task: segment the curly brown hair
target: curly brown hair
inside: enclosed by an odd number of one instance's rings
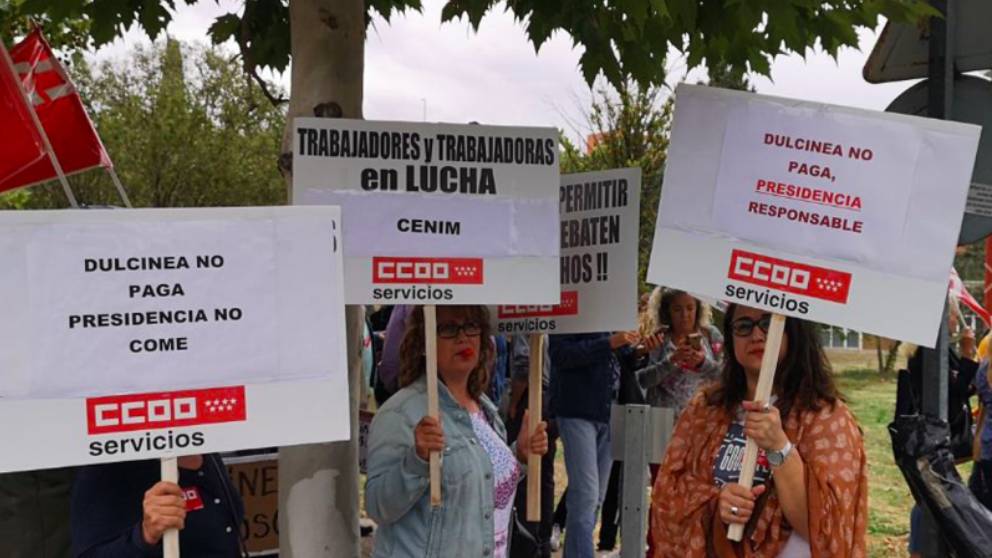
[[[399,384],[401,388],[412,384],[426,373],[424,321],[423,306],[417,306],[408,315],[403,339],[400,348],[400,364]],[[480,343],[480,352],[477,366],[470,374],[468,380],[468,392],[477,401],[488,387],[490,382],[489,363],[493,356],[493,348],[490,342],[491,330],[489,311],[486,306],[444,306],[445,310],[454,315],[479,324],[481,328]]]

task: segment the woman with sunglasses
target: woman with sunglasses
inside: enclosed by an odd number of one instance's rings
[[[761,310],[732,304],[725,315],[724,334],[728,340],[720,382],[701,389],[680,417],[653,491],[652,514],[657,555],[668,557],[788,557],[844,558],[866,556],[867,494],[867,467],[861,431],[834,385],[832,373],[821,347],[816,324],[792,318],[786,320],[771,401],[753,401],[771,315]],[[751,491],[738,485],[746,437],[753,439],[759,448],[759,461]],[[744,524],[744,541],[735,544],[727,539],[728,525]]]
[[[549,449],[545,423],[540,422],[532,437],[524,427],[514,444],[507,446],[505,429],[495,406],[484,393],[489,384],[488,364],[491,360],[490,325],[488,310],[482,306],[449,306],[437,308],[437,355],[440,421],[427,416],[427,402],[424,318],[420,306],[411,311],[400,351],[400,390],[380,408],[372,424],[368,452],[368,474],[365,494],[367,514],[378,523],[373,557],[506,557],[515,491],[529,454],[542,455]],[[441,507],[430,507],[429,454],[434,451],[442,453]]]

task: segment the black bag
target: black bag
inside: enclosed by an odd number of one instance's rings
[[[974,436],[974,424],[969,399],[972,381],[979,365],[972,360],[961,358],[952,350],[948,350],[948,396],[949,449],[957,462],[971,460],[973,450]],[[898,376],[899,396],[897,400],[896,416],[911,415],[921,413],[922,375],[922,350],[917,350],[908,362],[908,370],[900,370]]]
[[[958,558],[992,558],[992,512],[985,508],[964,484],[955,467],[955,462],[949,447],[948,423],[926,415],[914,414],[899,416],[889,426],[895,460],[901,471],[916,501],[932,515],[946,544]],[[900,381],[899,400],[908,395]]]
[[[528,528],[528,524],[521,520],[516,507],[514,507],[511,516],[511,530],[510,545],[508,554],[509,558],[538,558],[540,555],[540,543],[534,533]]]

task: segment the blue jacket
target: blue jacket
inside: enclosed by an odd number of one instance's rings
[[[609,424],[611,403],[615,400],[619,381],[619,363],[609,343],[610,333],[592,333],[590,334],[550,335],[549,350],[552,370],[551,379],[551,404],[554,416],[564,418],[579,418]]]
[[[146,460],[83,467],[78,473],[73,487],[71,505],[72,556],[79,558],[150,558],[162,556],[162,545],[149,546],[144,542],[141,532],[143,494],[161,479],[160,461]],[[219,456],[215,454],[205,454],[202,468],[196,471],[180,469],[179,483],[182,488],[196,487],[204,507],[200,510],[188,512],[184,528],[180,533],[180,555],[201,558],[235,558],[241,556],[240,536],[244,510],[240,496],[235,489]]]
[[[442,456],[442,506],[431,508],[429,489],[429,463],[416,455],[413,432],[416,426],[427,413],[426,379],[422,378],[394,394],[377,412],[371,426],[367,461],[368,471],[365,496],[367,514],[378,524],[373,558],[452,558],[492,556],[495,539],[493,520],[494,504],[494,480],[490,458],[476,438],[468,412],[455,402],[443,383],[439,383],[439,404],[446,443]],[[479,404],[495,431],[505,440],[505,429],[492,402],[484,394]]]

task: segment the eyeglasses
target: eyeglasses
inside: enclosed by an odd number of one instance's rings
[[[731,328],[735,336],[742,337],[746,337],[751,336],[756,325],[761,331],[767,334],[770,328],[771,314],[764,314],[757,321],[749,318],[740,318],[732,321]]]
[[[437,337],[445,339],[452,339],[457,338],[460,332],[464,332],[467,337],[476,337],[481,335],[481,326],[475,322],[465,322],[464,324],[446,323],[437,325]]]

